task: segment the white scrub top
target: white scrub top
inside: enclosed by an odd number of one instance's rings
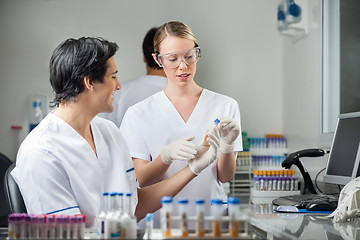
[[[114,111],[110,113],[101,113],[97,115],[111,121],[118,127],[120,127],[120,125],[127,109],[131,106],[162,90],[166,87],[167,82],[167,78],[161,76],[153,75],[143,75],[125,82],[122,85],[121,89],[114,93]]]
[[[134,105],[127,110],[120,128],[121,131],[128,144],[131,156],[149,161],[156,158],[165,146],[181,138],[186,137],[195,136],[194,142],[197,146],[203,142],[207,130],[211,130],[214,125],[214,120],[221,117],[226,116],[233,118],[240,124],[240,115],[238,103],[232,98],[204,89],[203,90],[195,108],[187,122],[185,122],[163,91],[157,93],[139,103]],[[198,176],[189,183],[178,193],[174,199],[177,203],[178,198],[187,198],[190,200],[189,205],[189,213],[195,213],[194,202],[196,198],[204,198],[206,201],[206,214],[210,214],[210,199],[214,197],[226,200],[226,196],[222,184],[218,181],[217,174],[216,163],[213,163]],[[185,161],[174,161],[170,166],[163,178],[169,178],[189,164]],[[242,140],[241,133],[235,142],[234,151],[242,151]],[[154,226],[159,228],[159,215],[158,210],[154,217]],[[177,214],[175,207],[175,214]]]
[[[137,182],[133,165],[127,146],[117,127],[110,121],[97,117],[92,120],[91,127],[96,148],[97,156],[86,140],[64,121],[51,112],[25,139],[21,145],[17,157],[16,166],[11,173],[19,186],[28,212],[34,214],[86,214],[86,227],[95,227],[95,219],[100,210],[101,196],[103,192],[131,192],[133,196],[131,210],[134,214],[137,203]]]

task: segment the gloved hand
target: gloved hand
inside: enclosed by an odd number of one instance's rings
[[[215,125],[211,133],[208,133],[208,135],[207,142],[200,145],[196,148],[197,152],[194,159],[189,160],[189,166],[191,170],[194,174],[199,175],[201,171],[207,167],[217,159],[219,155],[219,151],[220,137],[218,128]]]
[[[220,123],[218,125],[219,130],[220,134],[220,151],[224,153],[230,153],[234,151],[234,142],[238,136],[240,132],[240,128],[238,123],[233,119],[228,117],[224,117],[220,119]]]
[[[194,138],[195,137],[188,137],[190,138],[185,138],[177,140],[174,142],[168,145],[161,151],[160,155],[162,160],[165,164],[169,165],[171,164],[173,160],[178,160],[187,161],[194,158],[196,153],[197,153],[195,144],[191,142]]]

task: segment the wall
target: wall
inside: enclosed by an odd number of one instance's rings
[[[197,36],[202,50],[202,58],[198,64],[198,70],[195,80],[202,86],[233,97],[239,102],[242,119],[242,128],[251,136],[261,137],[266,133],[283,133],[283,108],[283,80],[283,39],[276,30],[276,12],[278,1],[260,0],[228,0],[224,1],[210,0],[185,0],[181,1],[157,0],[148,1],[120,0],[62,0],[1,0],[0,5],[0,50],[1,54],[0,65],[0,103],[0,151],[14,159],[15,153],[14,132],[10,129],[10,125],[23,125],[20,141],[26,136],[28,129],[27,121],[30,95],[41,94],[48,97],[48,102],[53,98],[48,78],[48,61],[54,48],[62,41],[69,37],[92,36],[99,36],[118,43],[120,47],[116,60],[119,70],[119,78],[121,82],[146,72],[142,61],[141,44],[144,35],[148,29],[171,20],[179,20],[188,24]]]
[[[330,142],[321,135],[321,127],[320,123],[321,117],[321,61],[322,63],[321,54],[321,0],[315,0],[313,1],[307,1],[308,5],[307,13],[308,17],[308,32],[307,36],[295,42],[288,38],[284,37],[283,54],[284,70],[283,74],[284,82],[284,104],[283,115],[284,131],[289,140],[288,145],[289,152],[293,152],[301,149],[323,147],[330,147]],[[319,171],[326,166],[328,155],[318,158],[302,158],[303,165],[309,172],[313,179]],[[318,180],[322,180],[322,174]]]

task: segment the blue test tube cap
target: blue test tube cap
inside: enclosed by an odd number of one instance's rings
[[[116,196],[117,194],[117,192],[114,192],[109,195],[111,196]]]
[[[217,205],[222,205],[223,203],[224,202],[220,199],[211,199],[211,204],[214,205],[212,204]]]
[[[205,204],[205,200],[203,199],[196,199],[195,202],[195,204]]]
[[[132,193],[126,193],[126,196],[132,196]]]
[[[215,119],[214,122],[217,126],[220,122],[220,120],[219,119]]]
[[[117,194],[120,196],[123,196],[125,194],[121,192]]]
[[[153,213],[147,213],[146,216],[146,221],[149,222],[153,220]]]
[[[173,199],[173,197],[169,196],[165,196],[161,198],[161,203],[172,203]]]
[[[189,200],[185,198],[180,198],[178,201],[179,204],[188,204]]]
[[[229,197],[228,200],[228,204],[235,204],[233,205],[237,204],[240,204],[240,200],[236,197]]]
[[[102,196],[103,195],[104,196],[108,196],[110,194],[107,192],[103,192]]]

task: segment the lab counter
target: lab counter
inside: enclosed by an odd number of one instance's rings
[[[325,217],[329,214],[297,213],[278,213],[273,211],[273,205],[269,204],[255,204],[243,210],[249,215],[250,224],[252,227],[252,232],[251,236],[255,239],[307,239],[325,240],[346,239],[360,239],[360,220],[356,220],[342,223],[334,224],[331,218]]]
[[[307,240],[333,240],[344,239],[351,240],[360,239],[360,219],[343,223],[333,224],[332,219],[325,217],[329,214],[293,213],[278,213],[273,210],[273,204],[250,204],[248,205],[240,205],[242,214],[245,215],[248,222],[248,233],[240,235],[238,239],[259,239],[282,240],[302,239]],[[181,234],[179,229],[172,229],[173,237],[164,239],[200,239],[193,233],[187,238],[181,238]],[[201,239],[235,239],[228,236],[228,229],[223,228],[223,236],[220,238],[216,238],[211,235],[211,232],[208,232],[206,237]],[[162,234],[160,229],[154,229],[152,235],[151,239],[163,239]],[[138,239],[148,239],[144,230],[138,230]],[[96,237],[95,232],[91,236]]]
[[[295,213],[280,213],[273,211],[273,205],[269,204],[251,204],[247,205],[240,205],[242,216],[241,221],[246,221],[246,232],[242,232],[237,239],[259,239],[282,240],[303,239],[308,240],[312,239],[321,240],[331,240],[344,239],[351,240],[360,239],[360,218],[355,220],[342,223],[334,224],[331,219],[327,218],[327,214]],[[223,234],[222,237],[213,237],[211,231],[207,232],[206,236],[200,239],[235,239],[229,236],[226,222],[225,220],[222,230]],[[195,234],[194,231],[190,232],[189,237],[181,237],[180,229],[172,229],[172,237],[167,239],[199,239]],[[86,229],[85,234],[85,239],[97,239],[97,234],[95,229]],[[160,229],[153,229],[152,234],[150,239],[164,239]],[[145,230],[137,230],[137,239],[149,239]],[[6,239],[7,235],[7,228],[0,228],[0,239]]]

